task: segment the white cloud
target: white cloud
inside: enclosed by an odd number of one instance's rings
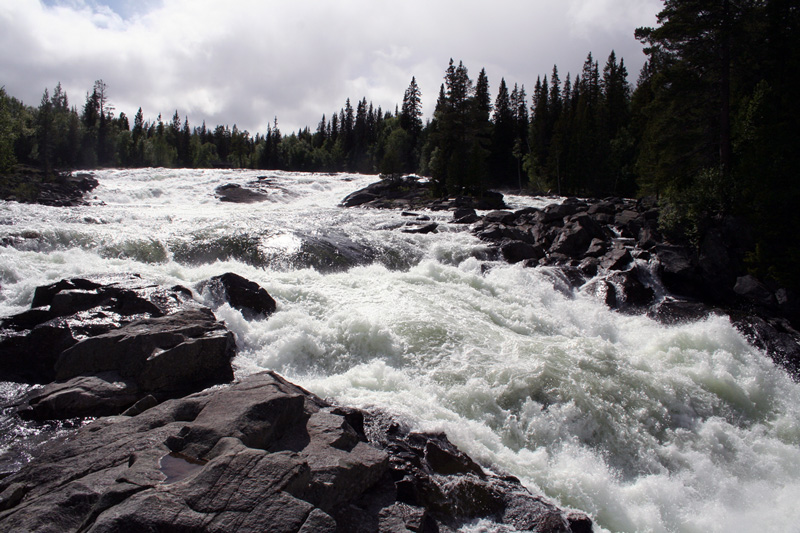
[[[562,74],[579,70],[588,51],[603,60],[613,47],[634,75],[642,61],[641,47],[633,38],[634,28],[653,23],[662,2],[655,0],[495,0],[492,4],[451,0],[406,0],[401,2],[358,0],[148,0],[140,3],[121,0],[0,0],[0,85],[29,104],[37,104],[43,90],[61,81],[74,105],[80,105],[95,79],[104,78],[116,109],[132,116],[141,105],[146,117],[171,116],[176,109],[194,125],[236,124],[242,129],[261,133],[276,114],[283,131],[315,126],[324,112],[327,116],[341,108],[348,97],[354,102],[364,97],[388,111],[398,105],[413,75],[421,86],[426,114],[431,114],[449,59],[463,60],[473,79],[484,66],[494,90],[503,76],[509,84],[525,84],[529,94],[538,75],[548,74],[555,63]]]

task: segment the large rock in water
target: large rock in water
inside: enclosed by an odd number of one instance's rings
[[[215,301],[226,301],[233,307],[240,310],[247,319],[259,318],[265,318],[276,311],[277,304],[268,292],[257,284],[237,274],[231,272],[210,278],[207,282],[201,283],[197,289],[202,290],[208,290]]]
[[[244,204],[263,202],[268,200],[269,196],[262,192],[248,188],[243,187],[237,184],[225,184],[216,188],[215,192],[220,201],[236,203],[246,203]]]
[[[474,518],[485,517],[521,530],[560,532],[591,530],[591,523],[585,515],[568,514],[528,492],[515,479],[490,476],[440,435],[409,434],[394,424],[368,422],[371,443],[366,440],[363,411],[335,407],[272,373],[260,373],[228,387],[207,390],[178,400],[169,400],[137,415],[101,418],[66,439],[50,444],[40,456],[14,474],[0,481],[0,531],[118,532],[141,531],[226,532],[442,531],[457,527]]]
[[[62,352],[82,339],[106,333],[136,320],[166,316],[179,310],[200,307],[192,298],[191,290],[179,286],[168,288],[147,283],[135,274],[95,279],[71,278],[37,288],[34,293],[31,309],[15,316],[0,318],[0,380],[47,383],[55,379],[55,363]]]
[[[69,279],[35,289],[31,310],[3,319],[0,333],[0,380],[47,383],[44,388],[33,390],[18,413],[25,418],[43,420],[116,415],[142,401],[153,403],[199,391],[209,386],[233,380],[231,361],[235,353],[235,337],[214,315],[212,311],[193,300],[191,290],[181,287],[165,288],[144,283],[138,276],[118,276],[104,282],[86,279]],[[230,273],[204,283],[217,289],[220,304],[227,301],[247,314],[263,318],[275,309],[275,302],[264,289],[240,276]]]
[[[205,308],[185,310],[163,317],[140,320],[109,332],[82,340],[62,352],[55,365],[56,381],[33,393],[28,399],[28,407],[20,412],[23,417],[42,420],[118,414],[149,394],[159,400],[176,397],[197,391],[212,385],[229,382],[233,379],[231,361],[236,352],[234,335]]]

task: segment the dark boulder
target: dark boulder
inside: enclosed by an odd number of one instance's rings
[[[414,225],[406,227],[401,230],[403,233],[414,234],[426,234],[433,233],[437,232],[438,224],[433,222],[427,224],[421,225]]]
[[[582,288],[582,292],[591,296],[596,300],[601,302],[611,309],[616,309],[618,304],[616,290],[613,284],[604,278],[592,281]]]
[[[621,231],[622,237],[634,238],[638,237],[639,233],[643,226],[643,220],[640,214],[633,210],[624,210],[621,212],[616,214],[614,223]]]
[[[246,319],[265,318],[275,312],[277,304],[267,291],[254,282],[234,273],[229,272],[212,278],[198,285],[198,291],[202,292],[207,291],[215,303],[227,302],[233,307],[241,311]]]
[[[736,327],[752,344],[768,353],[774,361],[795,376],[800,376],[800,334],[787,320],[779,318],[767,318],[751,315],[745,315],[734,318],[733,323]]]
[[[757,305],[769,308],[777,306],[777,301],[773,292],[762,283],[758,279],[751,275],[746,275],[737,278],[733,289],[736,294]]]
[[[615,247],[600,260],[600,266],[607,270],[614,270],[616,271],[623,270],[629,267],[633,259],[628,249],[621,247]]]
[[[344,207],[362,207],[386,209],[405,209],[424,208],[436,211],[443,210],[453,210],[461,208],[485,210],[502,209],[506,208],[502,193],[491,191],[473,194],[464,194],[451,197],[439,198],[434,198],[434,189],[429,181],[422,180],[416,176],[411,175],[399,178],[386,178],[371,184],[360,190],[353,192],[343,199],[340,205]]]
[[[582,257],[588,249],[594,238],[602,238],[604,235],[602,230],[599,226],[592,218],[585,214],[579,214],[565,219],[565,225],[553,242],[549,249],[550,253],[556,253],[565,255],[572,258]]]
[[[494,210],[496,211],[491,211],[483,216],[483,220],[485,224],[503,224],[505,225],[512,224],[516,218],[516,216],[513,212],[505,210]]]
[[[121,378],[134,380],[141,390],[168,396],[174,396],[211,385],[232,380],[233,375],[230,363],[235,351],[234,335],[220,323],[209,309],[198,308],[185,310],[162,317],[139,320],[109,332],[82,340],[61,353],[55,365],[56,379],[63,381],[79,376],[93,375],[105,372],[116,372]]]
[[[215,191],[218,198],[223,202],[240,203],[246,204],[263,202],[268,200],[269,196],[262,192],[248,188],[243,187],[237,184],[227,184],[217,187]]]
[[[198,306],[191,300],[191,291],[183,287],[166,288],[147,284],[139,276],[113,276],[94,280],[78,278],[64,280],[35,289],[33,301],[36,307],[17,315],[0,319],[0,379],[36,383],[46,383],[55,379],[54,366],[60,354],[81,339],[105,333],[133,321],[146,318],[163,316],[176,310]]]
[[[615,215],[619,201],[608,199],[599,201],[593,203],[588,207],[587,212],[589,215],[604,214],[611,215]]]
[[[627,311],[643,309],[653,303],[655,294],[652,288],[646,286],[639,278],[636,268],[625,272],[615,272],[607,279],[613,285],[616,295],[615,307]]]
[[[495,191],[486,191],[476,196],[460,197],[461,201],[457,202],[457,206],[472,207],[479,210],[493,210],[504,209],[506,206],[503,194]]]
[[[608,250],[609,246],[608,242],[602,239],[598,238],[593,238],[589,246],[584,255],[587,257],[592,257],[596,258],[605,255]]]
[[[350,194],[342,200],[341,206],[348,207],[393,208],[406,209],[417,208],[426,206],[431,202],[432,196],[429,183],[421,181],[416,175],[393,179],[387,178],[371,184],[364,188]]]
[[[503,243],[500,248],[502,255],[507,262],[511,263],[515,263],[527,260],[538,260],[545,257],[545,250],[540,246],[515,240],[509,241]]]
[[[693,258],[693,252],[686,246],[657,245],[653,250],[658,259],[660,265],[659,272],[662,281],[665,287],[674,294],[693,297],[703,293],[703,280]]]
[[[342,201],[341,205],[344,207],[354,207],[362,205],[370,202],[378,198],[377,194],[365,191],[357,191],[350,194]]]
[[[489,225],[481,225],[477,234],[478,238],[482,240],[489,241],[499,241],[504,238],[504,232],[502,227],[498,224],[491,224]]]
[[[471,224],[476,222],[481,219],[476,213],[475,209],[471,208],[465,208],[457,208],[453,213],[453,223],[460,224]]]
[[[709,307],[698,301],[669,297],[660,302],[648,311],[647,315],[662,323],[670,325],[699,320],[707,316],[711,311]]]
[[[428,517],[451,528],[456,528],[462,520],[489,517],[520,530],[530,530],[546,532],[570,531],[566,513],[552,504],[524,489],[515,478],[486,474],[481,467],[451,444],[445,435],[410,432],[407,427],[390,417],[377,413],[368,417],[366,433],[371,443],[388,452],[391,478],[395,487],[397,500],[414,509],[425,509]],[[367,499],[359,503],[360,508],[369,508],[371,502]],[[580,515],[591,522],[585,515],[576,512],[575,519]]]
[[[96,375],[81,376],[62,382],[53,382],[30,394],[26,399],[27,404],[18,411],[19,415],[25,420],[54,420],[81,417],[93,417],[115,415],[124,411],[138,402],[142,396],[139,389],[132,380],[122,380],[117,373],[109,372]]]
[[[574,199],[568,199],[560,204],[550,204],[543,209],[542,222],[547,223],[562,219],[565,217],[573,215],[586,208],[585,204]]]
[[[137,321],[117,329],[77,342],[62,352],[55,364],[55,382],[31,393],[20,413],[23,418],[41,420],[104,416],[118,414],[149,395],[161,400],[189,394],[212,385],[229,382],[233,379],[231,361],[235,353],[234,335],[217,321],[209,309],[200,308],[181,311],[167,316]]]
[[[0,330],[0,380],[33,383],[46,383],[55,379],[54,367],[60,353],[77,342],[73,334],[69,321],[62,319],[54,319],[34,326],[30,329],[18,331],[10,330]],[[12,322],[14,317],[7,321]]]

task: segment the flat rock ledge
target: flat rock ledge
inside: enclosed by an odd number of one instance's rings
[[[179,531],[184,532],[446,532],[481,517],[524,531],[553,532],[591,532],[592,521],[581,513],[563,511],[540,497],[531,495],[516,479],[489,474],[440,435],[412,433],[388,417],[334,406],[271,372],[263,372],[231,385],[216,387],[178,399],[169,400],[134,415],[101,418],[77,431],[70,438],[49,444],[39,457],[0,482],[0,531],[73,532]]]

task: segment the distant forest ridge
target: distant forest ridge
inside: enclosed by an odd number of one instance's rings
[[[6,126],[14,140],[5,151],[5,168],[15,162],[38,166],[46,170],[109,167],[174,167],[275,169],[301,171],[342,171],[393,174],[443,172],[442,188],[479,190],[489,187],[534,187],[542,191],[573,190],[577,184],[569,176],[586,174],[595,164],[580,169],[580,162],[569,156],[571,140],[563,135],[567,129],[585,130],[593,137],[600,126],[610,141],[629,120],[632,91],[624,64],[612,51],[602,71],[591,53],[574,81],[568,73],[562,85],[557,68],[537,81],[531,100],[524,86],[509,87],[502,78],[495,98],[490,95],[488,77],[483,69],[474,83],[463,63],[449,62],[433,118],[422,124],[422,92],[413,76],[399,108],[385,112],[364,97],[356,101],[347,100],[341,109],[322,117],[316,126],[283,135],[276,119],[262,135],[226,125],[192,127],[176,110],[171,120],[146,120],[140,107],[131,124],[125,113],[114,114],[107,83],[97,79],[80,108],[72,105],[60,82],[51,92],[46,87],[38,108],[27,106],[1,91]],[[587,194],[615,187],[602,185],[594,175],[582,184]],[[550,172],[549,166],[560,163],[548,151],[562,152],[563,168]],[[450,145],[471,144],[463,154]],[[635,184],[628,175],[628,193],[635,193]],[[454,164],[467,158],[473,159],[469,164]],[[597,149],[599,157],[610,150]],[[617,177],[617,187],[625,186]],[[590,138],[582,133],[576,139]]]
[[[748,265],[758,276],[798,287],[800,248],[795,232],[800,225],[800,181],[796,176],[800,161],[800,97],[800,9],[795,0],[666,0],[655,27],[637,28],[635,34],[648,58],[634,87],[628,83],[624,61],[611,52],[601,66],[590,52],[579,73],[562,77],[557,67],[538,79],[529,98],[524,87],[501,80],[493,98],[485,69],[473,81],[465,64],[449,61],[431,120],[422,124],[421,92],[413,76],[400,106],[393,112],[376,108],[364,97],[321,119],[315,127],[284,135],[275,121],[262,136],[226,126],[193,127],[176,112],[170,121],[145,121],[140,108],[131,125],[125,114],[113,115],[106,84],[98,79],[80,109],[71,105],[60,85],[44,92],[39,107],[27,107],[0,88],[0,173],[19,163],[38,166],[44,170],[107,167],[218,167],[380,173],[391,177],[414,172],[432,177],[435,194],[479,194],[488,188],[515,188],[566,195],[597,196],[657,196],[661,202],[661,228],[698,244],[713,225],[730,216],[749,219],[755,238]]]

